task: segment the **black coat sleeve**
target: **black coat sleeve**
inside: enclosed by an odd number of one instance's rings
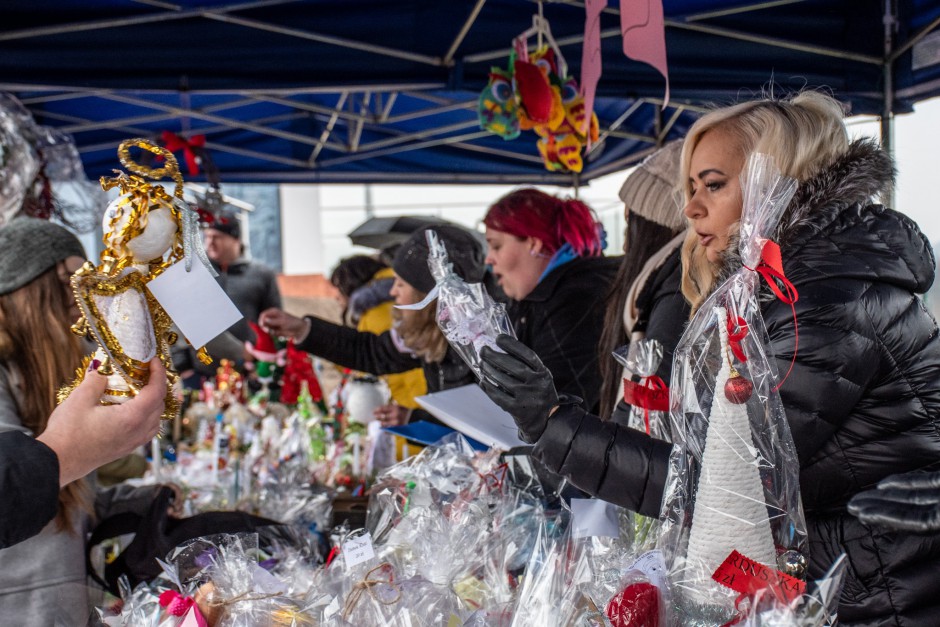
[[[310,331],[305,339],[298,344],[297,348],[344,367],[376,375],[380,375],[403,372],[423,366],[418,358],[398,350],[388,332],[377,335],[367,332],[359,332],[353,329],[325,321],[312,316],[308,316],[311,326]]]
[[[38,533],[56,514],[58,505],[59,483],[59,463],[56,455],[48,446],[19,431],[10,431],[0,433],[0,503],[0,549],[16,544]]]
[[[550,470],[566,477],[575,486],[596,497],[648,516],[659,517],[672,445],[611,421],[605,421],[578,406],[562,405],[551,417],[545,430],[532,451]]]

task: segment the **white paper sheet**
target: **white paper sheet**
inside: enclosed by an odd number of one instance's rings
[[[190,271],[186,271],[184,261],[177,262],[147,284],[148,289],[161,305],[189,342],[196,348],[203,346],[243,317],[221,287],[198,260],[194,259]]]
[[[486,445],[503,449],[526,445],[518,436],[518,429],[511,415],[496,405],[478,385],[471,384],[452,389],[416,397],[416,401],[426,410],[445,424]]]
[[[605,537],[616,538],[620,536],[617,514],[617,509],[614,505],[599,499],[593,499],[571,498],[570,503],[572,515],[572,538],[576,539],[584,537]]]

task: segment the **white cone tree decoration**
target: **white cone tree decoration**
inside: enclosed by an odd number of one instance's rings
[[[696,492],[686,562],[687,573],[701,579],[707,587],[712,574],[734,549],[748,558],[776,569],[776,553],[759,465],[762,459],[754,443],[749,422],[746,403],[733,403],[724,392],[727,381],[732,377],[727,330],[722,322],[728,318],[725,309],[716,307],[723,365],[717,376],[701,464],[701,473]]]

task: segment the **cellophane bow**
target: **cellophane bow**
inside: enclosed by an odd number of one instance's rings
[[[676,622],[683,625],[720,625],[742,620],[743,610],[759,591],[785,601],[802,595],[807,555],[806,527],[799,492],[799,462],[779,393],[777,372],[760,309],[758,268],[771,237],[796,188],[796,182],[779,174],[771,157],[756,153],[750,156],[743,181],[744,203],[741,220],[739,249],[742,265],[706,299],[698,309],[678,345],[673,366],[671,416],[674,443],[663,505],[663,532],[659,541],[670,567]]]

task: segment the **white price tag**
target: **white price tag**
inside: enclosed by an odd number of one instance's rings
[[[363,535],[349,540],[342,545],[342,554],[344,558],[347,569],[359,564],[367,561],[375,556],[371,536],[368,532]]]
[[[147,284],[147,288],[157,300],[190,343],[197,348],[202,347],[243,317],[221,287],[197,258],[193,260],[190,272],[185,270],[185,261],[177,262]]]
[[[616,506],[599,499],[586,499],[572,498],[570,504],[573,518],[572,539],[578,539],[584,537],[607,537],[616,538],[620,536],[617,515],[617,510]]]
[[[661,589],[665,589],[666,569],[663,555],[661,550],[657,549],[646,552],[641,556],[626,570],[637,570],[643,573],[647,576],[651,583]]]

